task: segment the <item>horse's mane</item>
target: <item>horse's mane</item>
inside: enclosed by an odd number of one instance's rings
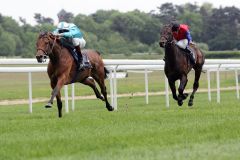
[[[175,21],[171,21],[170,23],[163,25],[163,27],[161,29],[161,35],[166,35],[170,36],[171,35],[172,36],[172,27],[174,23],[177,23],[177,21],[173,20]],[[173,39],[172,38],[172,37],[168,37],[169,38]]]
[[[41,38],[47,35],[48,35],[49,32],[43,31],[39,33],[39,38]]]
[[[167,37],[168,38],[172,38],[172,31],[171,33],[172,23],[167,24],[163,25],[162,29],[161,27],[161,32],[160,33],[162,37],[164,34],[165,39]],[[170,35],[171,37],[169,37]]]

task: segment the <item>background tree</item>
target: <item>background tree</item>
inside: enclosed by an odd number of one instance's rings
[[[65,11],[63,8],[61,11],[60,9],[60,12],[56,15],[58,16],[58,20],[59,22],[63,21],[68,22],[72,22],[74,15],[73,17],[73,13]]]
[[[223,50],[240,49],[239,40],[240,42],[239,32],[240,32],[239,28],[240,16],[240,11],[238,8],[232,7],[224,7],[226,8],[214,9],[213,11],[209,18],[207,19],[207,23],[209,24],[206,30],[206,32],[208,35],[207,43],[212,45],[209,45],[210,50]]]
[[[42,16],[40,13],[35,13],[34,18],[38,24],[41,24],[48,23],[53,25],[54,24],[54,20],[51,18]]]
[[[175,21],[178,14],[177,6],[172,4],[173,3],[166,3],[162,4],[160,7],[156,7],[158,8],[158,12],[160,13],[156,14],[156,17],[164,24],[168,24],[170,22]]]
[[[205,3],[200,6],[195,3],[187,3],[183,5],[175,5],[171,3],[165,3],[149,13],[142,12],[138,10],[123,13],[116,10],[108,10],[110,11],[99,10],[94,13],[89,15],[79,14],[75,16],[70,12],[68,12],[63,9],[58,13],[59,20],[62,21],[73,22],[81,29],[87,42],[86,48],[92,48],[100,51],[105,54],[117,54],[122,53],[128,55],[135,53],[156,53],[163,54],[163,50],[158,44],[161,26],[169,23],[173,21],[177,21],[180,23],[187,23],[190,27],[193,40],[198,43],[203,50],[208,50],[212,51],[217,50],[240,50],[240,12],[239,8],[233,7],[227,7],[213,8],[213,5],[209,3]],[[55,27],[52,18],[47,18],[38,13],[34,15],[37,25],[29,25],[24,18],[20,17],[20,24],[10,17],[6,16],[0,15],[0,56],[11,56],[34,57],[36,49],[35,46],[36,39],[40,31],[48,31],[52,32]]]

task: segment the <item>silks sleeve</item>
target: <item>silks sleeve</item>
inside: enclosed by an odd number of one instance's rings
[[[190,32],[191,31],[187,31],[186,34],[186,36],[188,40],[188,46],[189,44],[192,40],[192,38]]]

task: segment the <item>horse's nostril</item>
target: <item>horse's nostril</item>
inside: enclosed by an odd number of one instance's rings
[[[164,46],[164,42],[159,42],[160,47],[163,47]]]

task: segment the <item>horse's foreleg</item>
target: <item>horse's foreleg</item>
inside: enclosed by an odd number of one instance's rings
[[[64,77],[63,75],[62,77],[58,78],[56,85],[54,84],[56,83],[51,83],[51,86],[53,89],[50,100],[48,102],[46,106],[44,107],[48,108],[52,107],[53,101],[55,96],[57,98],[57,102],[59,117],[63,116],[62,115],[62,104],[60,91],[64,84],[65,84]]]
[[[58,92],[57,97],[56,95],[58,109],[58,113],[59,117],[62,117],[62,105],[61,94],[62,93]]]
[[[187,98],[188,94],[186,92],[184,95],[184,90],[186,86],[188,81],[187,76],[188,75],[183,75],[180,80],[180,84],[178,90],[179,94],[178,99],[181,100],[185,100]]]
[[[171,80],[168,79],[168,82],[172,93],[173,99],[176,99],[174,100],[178,101],[178,98],[176,92],[175,81]]]
[[[53,100],[55,96],[56,98],[55,92],[57,92],[57,88],[55,87],[52,92],[51,95],[51,97],[47,104],[46,103],[45,108],[51,108],[53,104]]]
[[[193,87],[193,92],[191,94],[188,104],[188,106],[192,106],[193,104],[193,102],[194,96],[199,86],[199,81],[202,70],[202,68],[198,69],[196,69],[195,72],[195,77]]]
[[[53,104],[53,99],[54,99],[53,95],[55,91],[54,91],[56,86],[57,80],[54,78],[52,78],[51,81],[51,89],[52,87],[51,97],[47,104],[46,103],[45,108],[51,108]]]

